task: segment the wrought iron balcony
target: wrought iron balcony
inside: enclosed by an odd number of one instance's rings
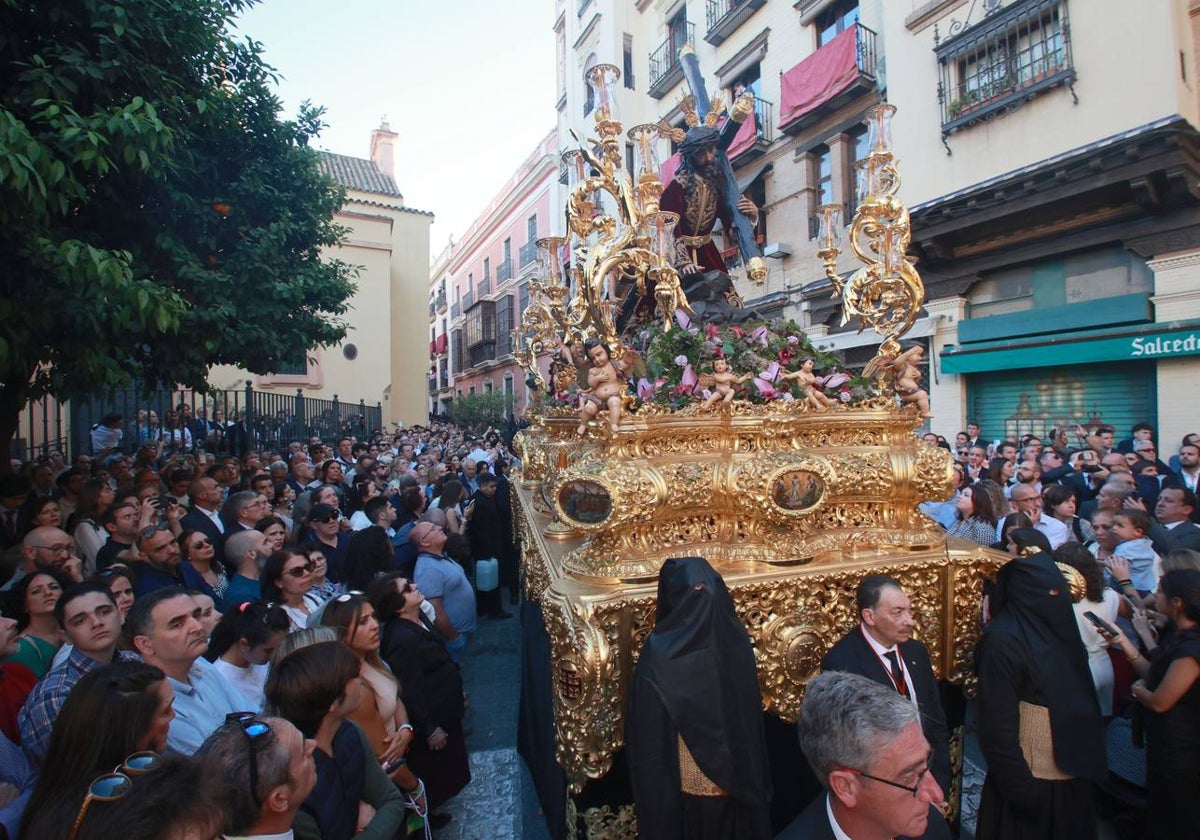
[[[437,389],[437,380],[435,376],[431,375],[428,378],[428,392],[431,394],[436,393]]]
[[[513,267],[511,259],[502,261],[497,267],[496,272],[496,282],[498,287],[505,281],[510,279],[513,275]]]
[[[444,389],[449,388],[449,374],[446,367],[442,367],[439,372],[438,379],[438,383],[439,389]]]
[[[794,135],[812,126],[823,118],[840,110],[858,98],[878,89],[876,74],[878,62],[876,33],[857,22],[853,29],[845,31],[781,76],[782,91],[779,127],[785,134]],[[845,39],[852,39],[853,43],[849,45]]]
[[[679,50],[686,44],[694,43],[694,24],[687,22],[671,27],[667,39],[652,52],[649,59],[649,74],[650,86],[648,92],[655,99],[662,99],[668,91],[683,79],[683,69],[679,57]]]
[[[485,276],[480,282],[477,287],[477,299],[481,300],[491,293],[491,282],[490,278]]]
[[[765,5],[766,0],[708,0],[706,12],[707,33],[704,40],[715,46],[720,45],[758,9]]]
[[[475,300],[474,294],[472,290],[467,290],[462,297],[462,306],[464,312],[468,311],[474,304]]]
[[[762,156],[774,140],[774,104],[768,101],[756,98],[754,103],[753,122],[749,128],[744,122],[728,151],[729,159],[739,167]]]
[[[435,299],[435,304],[437,312],[444,312],[447,307],[447,297],[444,290],[439,292]]]
[[[537,246],[536,241],[530,241],[520,246],[518,253],[519,263],[521,269],[537,260]]]
[[[938,102],[940,106],[943,138],[958,130],[1012,110],[1053,88],[1067,85],[1074,97],[1073,85],[1075,80],[1067,1],[1063,0],[1024,0],[1010,5],[938,44],[935,51],[939,62]]]
[[[462,310],[460,303],[456,302],[457,303],[452,304],[450,308],[451,319],[454,320],[458,319],[461,315]]]

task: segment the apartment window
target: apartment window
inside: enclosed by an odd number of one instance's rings
[[[505,238],[502,244],[502,261],[508,264],[511,260],[511,238]]]
[[[527,233],[526,242],[534,242],[538,237],[538,231],[537,214],[530,216],[527,220]]]
[[[847,163],[849,168],[844,182],[849,186],[847,190],[847,211],[844,215],[844,221],[848,226],[852,220],[858,201],[858,171],[856,165],[857,161],[865,159],[868,154],[868,131],[865,125],[849,133],[848,138],[850,142],[850,158]]]
[[[483,383],[483,394],[489,394],[493,393],[493,384],[490,379]]]
[[[816,24],[818,36],[818,47],[826,45],[844,31],[854,26],[859,20],[859,11],[858,0],[839,0],[826,9],[817,19]]]
[[[811,182],[813,186],[813,205],[811,209],[809,238],[814,239],[817,235],[817,208],[822,205],[834,203],[832,169],[832,155],[829,146],[822,145],[816,147],[810,152],[811,170]]]
[[[631,35],[625,33],[624,38],[622,71],[624,86],[628,89],[634,89],[635,85],[633,67],[633,44]]]
[[[290,353],[288,358],[280,360],[273,372],[275,376],[306,376],[308,372],[308,365],[307,350],[303,349],[291,354]]]
[[[1025,0],[1013,4],[936,47],[940,75],[938,96],[942,106],[942,123],[947,132],[975,122],[983,116],[1015,107],[1052,88],[1072,84],[1075,77],[1069,35],[1070,28],[1065,0]]]
[[[491,278],[490,265],[490,258],[485,257],[483,260],[483,280],[486,281]]]
[[[680,49],[688,42],[688,26],[685,3],[674,17],[667,22],[668,34],[668,39],[671,45],[671,56],[678,56]]]

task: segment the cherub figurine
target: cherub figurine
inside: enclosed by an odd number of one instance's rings
[[[738,375],[729,370],[728,362],[723,358],[716,358],[713,363],[713,373],[711,374],[712,390],[710,395],[703,404],[703,410],[710,410],[719,399],[724,403],[729,403],[735,395],[735,385],[745,382],[752,378],[752,374]]]
[[[608,345],[597,339],[591,339],[584,343],[584,348],[591,365],[587,375],[589,388],[579,390],[580,402],[580,424],[576,432],[581,435],[585,433],[588,421],[597,416],[602,408],[608,408],[610,429],[614,432],[618,431],[622,404],[622,393],[624,389],[624,371],[619,362],[614,363],[611,359]]]
[[[814,362],[813,358],[805,358],[798,370],[791,372],[785,372],[780,375],[781,379],[798,381],[800,390],[800,402],[806,402],[813,408],[817,410],[823,410],[836,406],[836,401],[825,394],[815,386],[817,378],[813,372]]]
[[[902,403],[916,403],[924,418],[932,417],[928,393],[919,384],[922,376],[919,366],[923,361],[924,347],[919,344],[914,344],[888,363],[887,370],[891,373],[895,390]]]

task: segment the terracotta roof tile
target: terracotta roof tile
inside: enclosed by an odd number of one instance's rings
[[[322,151],[321,156],[321,166],[337,183],[346,188],[365,192],[398,197],[402,199],[402,195],[392,178],[382,173],[373,161]]]

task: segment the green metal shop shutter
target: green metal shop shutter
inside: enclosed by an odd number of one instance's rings
[[[1025,433],[1044,437],[1050,428],[1067,424],[1073,429],[1076,423],[1101,422],[1115,426],[1117,441],[1126,438],[1133,423],[1143,421],[1156,424],[1156,375],[1154,362],[1116,362],[1058,368],[1036,368],[1025,371],[997,371],[970,375],[968,382],[969,417],[980,424],[982,436],[990,441],[999,438],[1017,439]]]

